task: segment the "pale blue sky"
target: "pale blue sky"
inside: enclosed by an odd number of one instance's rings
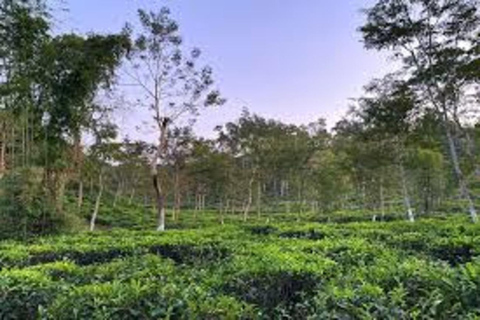
[[[178,20],[187,45],[202,48],[205,60],[214,68],[218,84],[228,103],[219,109],[205,113],[198,121],[197,131],[209,136],[214,126],[236,118],[244,106],[263,116],[271,117],[291,123],[308,123],[320,117],[327,118],[329,125],[333,125],[347,110],[350,98],[359,97],[364,85],[371,79],[388,72],[390,63],[381,54],[364,50],[357,30],[364,20],[360,10],[372,4],[373,0],[162,0],[63,0],[69,12],[63,14],[59,21],[62,31],[93,32],[118,32],[126,21],[135,22],[137,8],[155,9],[165,5],[171,8],[173,16]]]

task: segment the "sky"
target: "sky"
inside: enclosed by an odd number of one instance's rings
[[[204,61],[213,67],[217,85],[227,100],[226,104],[217,109],[204,112],[197,121],[196,130],[200,135],[212,136],[214,126],[237,119],[244,107],[262,116],[296,124],[306,124],[325,117],[329,126],[333,126],[347,111],[352,99],[360,96],[364,85],[374,78],[382,76],[391,69],[391,62],[382,54],[364,49],[358,30],[364,19],[361,9],[373,4],[373,0],[68,0],[63,0],[68,11],[61,14],[56,23],[61,32],[118,32],[126,22],[136,23],[138,8],[157,10],[165,5],[171,9],[172,15],[179,23],[187,47],[199,47],[202,51]],[[124,113],[121,122],[130,127],[141,118],[140,111]]]

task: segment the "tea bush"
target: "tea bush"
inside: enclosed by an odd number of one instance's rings
[[[458,217],[445,219],[424,219],[413,224],[405,221],[336,223],[323,224],[312,222],[303,223],[279,222],[271,224],[216,226],[199,229],[171,230],[163,233],[115,230],[104,232],[45,237],[27,242],[5,241],[0,243],[0,319],[269,319],[273,318],[318,319],[469,319],[480,318],[480,227]]]

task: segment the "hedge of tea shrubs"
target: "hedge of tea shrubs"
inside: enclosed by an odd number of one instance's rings
[[[272,319],[474,319],[480,317],[480,227],[458,218],[443,220],[423,220],[413,224],[401,221],[327,224],[313,223],[286,223],[215,227],[196,230],[174,230],[159,234],[154,232],[116,231],[42,238],[26,243],[10,241],[0,242],[0,319]]]

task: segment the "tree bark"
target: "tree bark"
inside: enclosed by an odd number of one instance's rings
[[[177,220],[180,214],[181,206],[181,202],[180,183],[180,176],[177,168],[175,172],[174,187],[174,207],[172,219]]]
[[[15,168],[16,162],[16,154],[15,137],[16,139],[15,130],[15,126],[12,125],[11,132],[11,144],[10,148],[11,150],[10,155],[11,167],[12,169]]]
[[[46,188],[48,191],[48,199],[50,203],[55,209],[59,214],[63,213],[63,204],[65,188],[66,181],[67,175],[66,173],[60,170],[55,170],[48,167],[45,171],[44,181]]]
[[[380,204],[381,212],[382,222],[385,218],[385,205],[384,192],[383,181],[383,177],[381,177],[380,182]]]
[[[446,102],[444,99],[439,106],[433,95],[431,88],[428,88],[428,93],[430,97],[431,101],[436,108],[441,114],[446,137],[447,138],[448,148],[453,167],[454,173],[457,179],[459,187],[460,195],[466,199],[468,203],[468,208],[470,217],[473,223],[478,223],[478,218],[477,213],[472,199],[470,195],[469,190],[461,169],[457,152],[451,130],[449,124],[450,123],[449,118]]]
[[[445,129],[447,137],[448,144],[453,166],[454,172],[458,182],[460,191],[460,195],[466,200],[468,204],[468,208],[471,220],[475,223],[478,222],[478,218],[474,203],[470,195],[468,187],[463,175],[459,162],[459,160],[453,137],[451,132],[448,126],[448,123],[445,124]]]
[[[0,141],[0,180],[5,175],[6,171],[6,145],[7,143],[6,138],[7,140],[6,133],[6,127],[5,129],[2,125],[2,137]]]
[[[99,190],[97,195],[95,204],[94,211],[92,214],[90,222],[90,232],[93,232],[95,228],[95,225],[99,210],[104,187],[103,184],[103,173],[100,173],[99,180]]]
[[[157,231],[165,231],[165,196],[160,180],[158,169],[158,161],[162,159],[162,157],[165,153],[167,144],[167,139],[168,119],[158,119],[161,132],[156,154],[152,162],[151,166],[153,187],[155,192],[157,211]]]
[[[253,191],[252,189],[254,181],[255,175],[255,169],[249,181],[248,188],[248,197],[244,210],[244,215],[243,219],[245,223],[248,219],[248,217],[249,213],[253,198]]]
[[[411,203],[408,191],[407,184],[406,176],[403,164],[400,164],[402,187],[403,194],[405,207],[406,207],[408,218],[410,222],[414,222],[415,220],[414,214],[411,205]]]
[[[224,209],[223,200],[220,204],[219,212],[220,214],[220,224],[223,225],[224,225]]]
[[[156,199],[157,213],[157,231],[164,231],[165,229],[165,200],[162,188],[161,188],[159,176],[158,171],[156,173],[152,175]]]
[[[129,205],[133,205],[132,204],[135,194],[135,188],[132,188],[132,190],[130,194],[129,201]]]
[[[120,196],[122,192],[122,183],[119,183],[119,184],[115,193],[113,204],[113,208],[115,208],[117,204],[118,200],[118,199]]]
[[[228,215],[230,207],[230,203],[231,203],[230,199],[227,199],[226,201],[226,205],[224,209],[225,216],[226,215]]]
[[[260,182],[258,182],[257,187],[257,209],[257,217],[260,218],[261,216],[261,201],[262,191],[262,187]]]
[[[83,206],[83,202],[84,188],[83,180],[80,180],[79,183],[78,195],[77,202],[77,207],[80,208]]]
[[[197,220],[198,213],[199,209],[200,203],[199,199],[200,197],[198,193],[198,190],[195,194],[195,204],[194,215],[194,219]]]

